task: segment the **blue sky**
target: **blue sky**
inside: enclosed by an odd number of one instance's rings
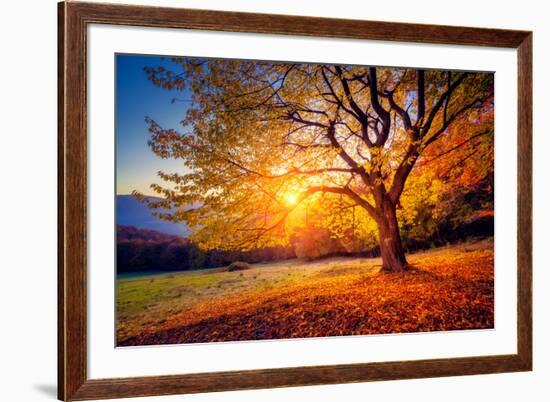
[[[156,173],[160,170],[167,172],[183,172],[185,168],[181,160],[164,160],[153,154],[147,143],[149,138],[148,127],[144,120],[147,115],[159,123],[162,127],[169,128],[181,129],[180,122],[186,113],[186,103],[180,102],[170,103],[174,97],[181,98],[184,94],[156,87],[148,80],[144,71],[145,66],[153,67],[162,66],[177,71],[181,68],[169,60],[156,56],[130,55],[118,54],[116,58],[116,159],[117,194],[129,194],[135,189],[145,194],[154,195],[148,186],[152,183],[161,183]]]

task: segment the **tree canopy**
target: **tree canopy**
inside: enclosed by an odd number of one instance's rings
[[[366,233],[390,252],[384,258],[389,267],[402,268],[406,262],[400,248],[398,228],[418,228],[425,224],[423,214],[434,220],[461,206],[460,199],[469,192],[482,190],[492,195],[493,152],[493,73],[400,68],[187,58],[175,57],[178,71],[152,66],[146,69],[147,77],[154,85],[189,96],[181,128],[164,127],[148,116],[151,150],[160,157],[180,159],[186,168],[180,172],[158,172],[162,183],[151,186],[164,200],[148,202],[163,219],[186,222],[193,234],[193,240],[203,247],[240,250],[289,244],[293,235],[312,226],[328,231],[332,237],[347,238],[354,248],[361,235]]]

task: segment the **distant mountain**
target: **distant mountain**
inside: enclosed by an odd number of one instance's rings
[[[186,243],[188,242],[188,240],[177,235],[168,234],[149,229],[139,228],[132,226],[120,225],[120,223],[117,227],[117,242],[134,241],[148,241],[169,243],[174,241],[178,241]]]
[[[152,210],[148,208],[146,204],[138,200],[133,195],[117,195],[116,200],[116,220],[117,225],[133,226],[139,228],[150,229],[158,232],[175,235],[186,236],[190,234],[188,227],[183,223],[176,223],[165,221],[153,216]],[[148,197],[151,199],[155,199],[155,197]]]

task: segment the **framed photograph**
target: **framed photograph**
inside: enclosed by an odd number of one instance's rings
[[[62,400],[82,400],[524,371],[532,369],[531,185],[532,32],[136,6],[59,2],[59,272],[58,397]]]

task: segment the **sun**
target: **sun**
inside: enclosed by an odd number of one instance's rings
[[[296,204],[298,200],[298,195],[295,193],[289,193],[285,195],[285,203],[290,206],[292,206]]]

